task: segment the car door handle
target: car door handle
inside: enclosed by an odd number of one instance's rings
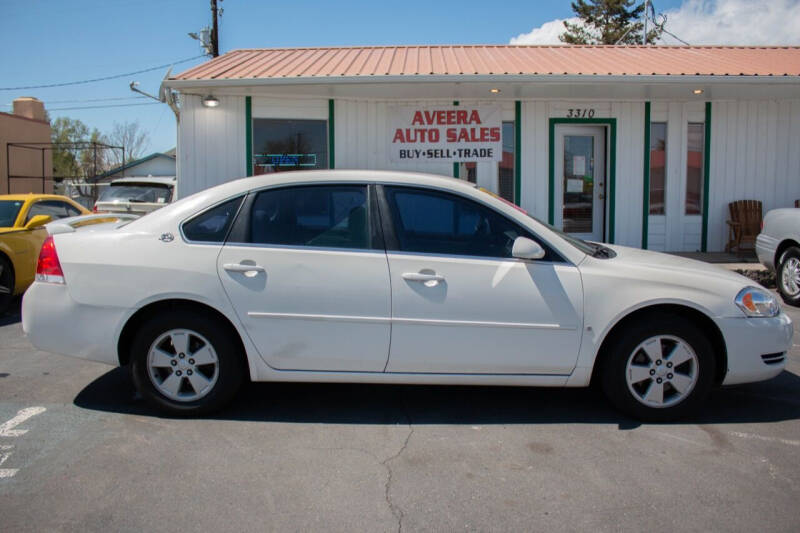
[[[444,276],[438,274],[416,273],[406,273],[402,274],[403,279],[408,281],[425,282],[441,282],[445,281]]]
[[[252,272],[265,272],[265,268],[259,265],[254,265],[238,263],[230,263],[222,265],[226,271],[233,272],[247,273]]]

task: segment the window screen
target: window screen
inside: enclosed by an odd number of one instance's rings
[[[251,243],[346,248],[369,248],[369,235],[366,187],[361,185],[334,185],[330,186],[310,186],[275,189],[259,192],[254,202],[251,213],[250,239]]]
[[[514,240],[519,236],[531,237],[529,233],[513,222],[494,211],[478,203],[458,196],[436,191],[398,187],[385,187],[386,193],[392,212],[396,234],[400,251],[492,257],[510,257]]]
[[[242,200],[242,196],[223,203],[208,210],[198,215],[184,224],[182,229],[187,240],[199,242],[223,242],[234,219],[237,211]]]

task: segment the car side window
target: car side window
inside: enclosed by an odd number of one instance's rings
[[[211,208],[184,223],[182,228],[185,238],[190,241],[201,242],[223,242],[227,235],[243,198],[244,197],[240,196]]]
[[[512,257],[513,241],[520,236],[531,238],[530,233],[517,224],[491,209],[469,199],[439,191],[406,187],[385,186],[384,190],[391,210],[399,251],[442,254],[506,258]]]
[[[34,216],[41,215],[49,215],[53,220],[80,215],[80,211],[73,206],[65,202],[54,200],[45,200],[34,203],[29,210],[25,220],[26,225]]]
[[[340,185],[301,186],[266,190],[257,193],[252,205],[250,217],[249,242],[256,244],[267,244],[365,249],[370,247],[367,189],[365,185]]]

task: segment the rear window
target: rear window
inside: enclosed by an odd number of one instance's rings
[[[124,201],[133,202],[166,204],[170,202],[172,194],[172,187],[166,185],[146,184],[126,184],[114,185],[112,184],[103,191],[97,201],[103,202]]]
[[[19,212],[23,204],[23,201],[7,200],[0,200],[0,227],[13,227]]]

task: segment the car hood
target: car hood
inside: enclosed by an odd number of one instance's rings
[[[729,282],[741,286],[756,285],[755,282],[741,275],[718,266],[708,263],[671,254],[615,245],[604,245],[615,251],[617,256],[609,261],[644,271],[652,270],[658,281],[665,281],[665,271],[671,277],[676,274],[683,284],[700,284],[700,287],[706,287],[708,278],[721,282]]]

